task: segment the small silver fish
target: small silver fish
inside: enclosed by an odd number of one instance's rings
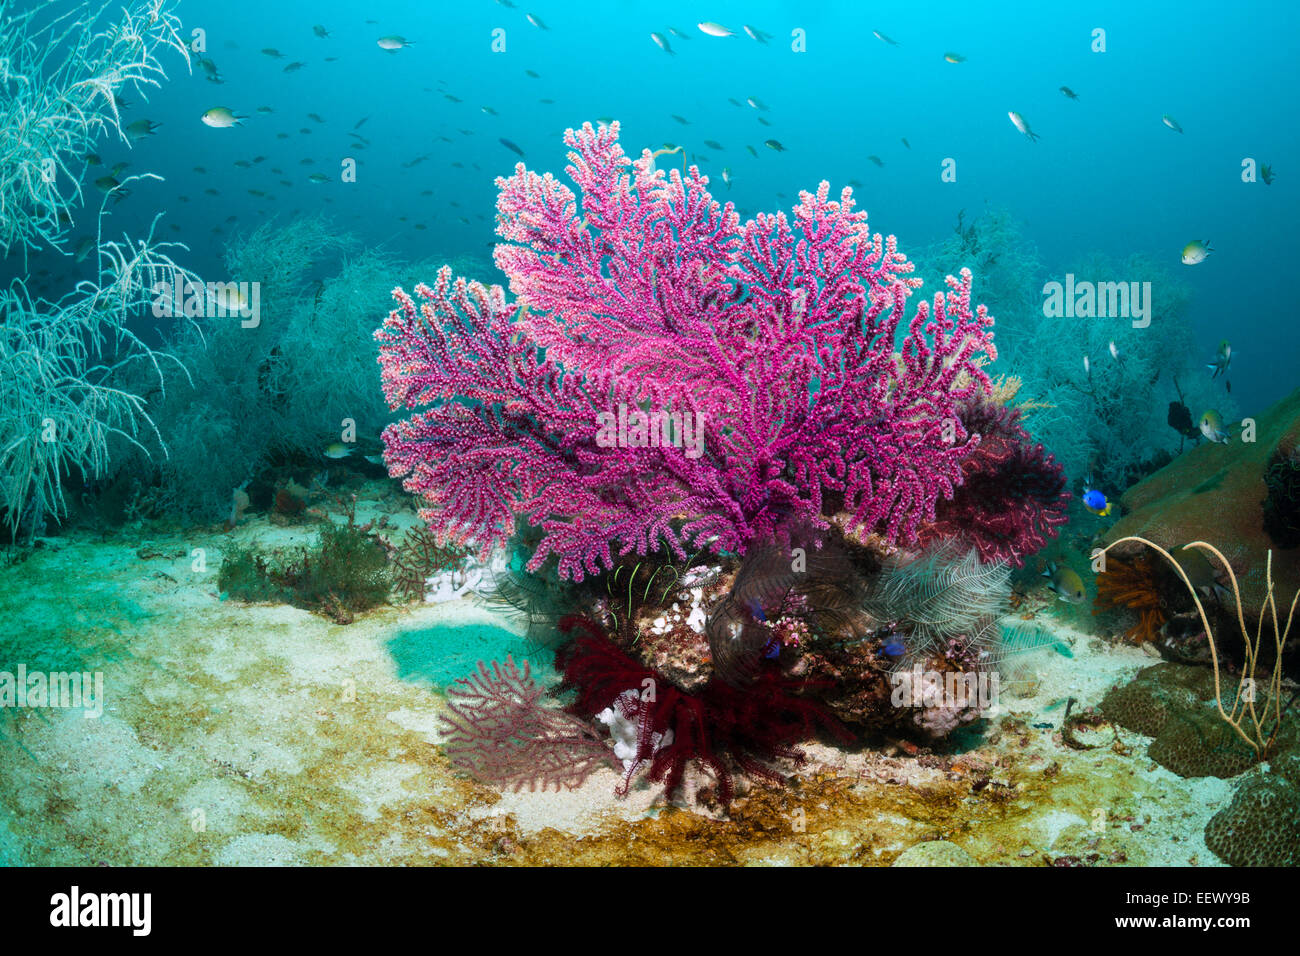
[[[1019,113],[1014,111],[1009,111],[1008,116],[1015,127],[1023,134],[1032,141],[1037,141],[1040,137],[1032,131],[1027,123]]]
[[[736,34],[720,24],[709,21],[704,21],[697,24],[699,30],[710,36],[717,37],[734,37]]]

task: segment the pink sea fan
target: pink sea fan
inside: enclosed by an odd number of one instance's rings
[[[815,193],[803,192],[791,216],[763,214],[742,224],[731,203],[719,206],[696,167],[685,176],[655,170],[648,150],[635,162],[618,145],[619,124],[565,132],[577,195],[555,178],[517,167],[513,176],[499,179],[497,265],[508,275],[517,303],[507,303],[502,289],[456,280],[445,267],[432,288],[417,286],[423,305],[396,289],[398,305],[378,332],[385,391],[392,407],[426,408],[384,433],[389,470],[426,499],[425,519],[443,536],[487,549],[508,539],[519,515],[544,531],[529,568],[557,554],[560,575],[577,579],[612,567],[616,556],[665,548],[684,560],[686,545],[738,552],[790,520],[824,527],[827,514],[848,511],[850,530],[877,531],[890,540],[911,539],[962,480],[962,462],[978,441],[961,424],[957,407],[989,385],[976,356],[995,353],[986,309],[971,311],[969,270],[916,309],[897,347],[907,299],[920,284],[892,236],[871,233],[848,188],[834,202],[824,181]],[[610,421],[644,420],[673,421],[657,441],[634,429],[627,441],[610,442]],[[684,440],[693,424],[697,447]]]

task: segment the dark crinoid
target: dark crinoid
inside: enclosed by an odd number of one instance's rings
[[[1289,549],[1300,546],[1300,450],[1293,450],[1287,454],[1276,448],[1269,460],[1265,470],[1265,481],[1268,493],[1263,505],[1263,527],[1275,545],[1280,549]]]
[[[867,628],[863,613],[868,581],[840,543],[827,540],[817,547],[813,533],[787,533],[784,538],[748,548],[728,595],[711,610],[706,627],[714,671],[721,680],[742,688],[756,680],[766,647],[773,639],[772,622],[799,620],[813,637],[846,639],[864,636]]]
[[[936,520],[921,532],[922,544],[954,537],[976,548],[984,561],[1004,561],[1020,567],[1026,556],[1040,550],[1066,520],[1066,508],[1070,499],[1064,470],[1041,444],[1035,444],[1020,423],[1020,411],[980,397],[969,402],[960,409],[960,420],[967,433],[980,435],[980,442],[962,463],[963,479],[950,500],[940,499],[936,505]]]
[[[466,556],[465,550],[454,546],[440,544],[434,534],[425,527],[415,527],[407,531],[402,543],[394,550],[393,559],[394,590],[406,601],[417,601],[423,599],[427,579],[449,568],[459,565]]]
[[[577,692],[570,711],[587,719],[609,707],[630,689],[639,694],[637,751],[625,775],[624,791],[643,768],[649,781],[662,783],[670,794],[682,783],[687,766],[695,762],[715,776],[721,803],[729,805],[734,795],[734,776],[738,773],[779,783],[785,779],[772,763],[783,758],[798,762],[804,757],[796,745],[824,728],[847,744],[854,737],[819,704],[800,695],[806,684],[783,676],[775,667],[762,670],[752,685],[743,690],[714,679],[697,694],[686,693],[625,654],[595,624],[584,618],[571,617],[562,622],[562,629],[575,635],[557,654],[557,665],[565,677],[562,689]]]
[[[1097,590],[1093,611],[1094,615],[1113,608],[1123,608],[1137,613],[1139,621],[1126,631],[1125,637],[1135,643],[1154,642],[1169,618],[1169,612],[1158,586],[1151,558],[1144,554],[1129,560],[1115,557],[1108,558],[1105,571],[1097,576]]]

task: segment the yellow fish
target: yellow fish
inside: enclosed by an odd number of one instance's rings
[[[1048,587],[1058,595],[1059,600],[1074,604],[1083,603],[1086,598],[1086,591],[1081,578],[1076,572],[1067,567],[1059,567],[1053,562],[1049,562],[1042,576],[1050,578]]]

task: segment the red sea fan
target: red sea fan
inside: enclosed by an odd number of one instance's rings
[[[1035,444],[1019,422],[1021,411],[978,397],[960,408],[960,422],[969,433],[980,436],[980,442],[962,464],[963,478],[952,499],[938,502],[935,521],[920,532],[923,545],[942,538],[956,538],[977,549],[982,561],[1004,561],[1020,567],[1027,556],[1041,549],[1065,521],[1069,499],[1064,470],[1040,444]]]
[[[491,673],[483,662],[478,663],[478,673],[448,689],[451,716],[444,718],[445,750],[453,764],[481,781],[503,788],[528,786],[530,790],[566,787],[573,790],[601,766],[617,766],[610,748],[595,729],[571,715],[540,703],[544,690],[532,681],[527,660],[521,674],[510,656],[504,666],[493,661]]]
[[[639,693],[637,754],[625,774],[624,793],[639,770],[648,766],[647,779],[662,783],[670,794],[681,784],[687,765],[696,762],[716,777],[721,803],[729,805],[734,795],[733,775],[738,772],[779,783],[785,779],[771,764],[778,759],[803,760],[797,744],[814,736],[821,727],[846,744],[855,737],[821,705],[800,695],[808,683],[785,678],[774,665],[763,670],[753,685],[742,690],[715,679],[696,694],[688,694],[625,655],[590,620],[568,617],[560,627],[580,633],[556,655],[565,678],[563,687],[578,692],[570,711],[580,715],[595,714],[609,706],[628,689]],[[672,743],[657,747],[670,730]]]

